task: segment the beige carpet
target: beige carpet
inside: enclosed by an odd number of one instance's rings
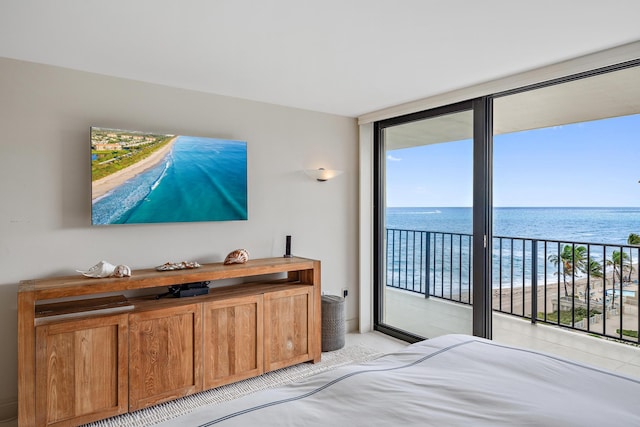
[[[304,363],[264,374],[258,377],[223,386],[173,401],[119,416],[84,425],[88,427],[137,427],[150,426],[179,416],[205,405],[224,402],[261,390],[297,381],[309,376],[352,363],[358,363],[372,360],[383,355],[380,352],[360,345],[356,345],[343,348],[335,351],[322,353],[322,361],[316,364]]]

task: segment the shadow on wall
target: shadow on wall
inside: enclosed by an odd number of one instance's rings
[[[0,286],[0,321],[2,325],[0,329],[0,343],[2,343],[2,350],[0,350],[0,363],[5,369],[4,381],[7,381],[0,392],[0,424],[13,419],[17,414],[17,296],[18,284],[5,284]]]

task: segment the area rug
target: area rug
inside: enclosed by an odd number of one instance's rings
[[[375,359],[383,355],[379,351],[355,344],[335,351],[322,353],[321,362],[315,364],[309,363],[304,363],[270,372],[257,377],[230,384],[141,410],[88,424],[84,427],[138,427],[151,426],[172,419],[190,412],[202,406],[223,402],[238,398],[254,392],[297,381],[309,376],[352,363],[360,363]]]

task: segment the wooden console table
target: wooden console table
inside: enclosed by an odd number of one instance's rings
[[[159,272],[154,269],[135,270],[131,277],[94,279],[80,275],[21,281],[18,293],[18,426],[74,426],[135,410],[302,362],[319,362],[321,355],[321,286],[320,261],[294,257],[249,260],[246,264],[224,265],[220,263],[208,264],[195,269]],[[207,295],[185,298],[154,298],[172,285],[224,279],[245,279],[254,281],[230,286],[212,287]],[[146,288],[158,288],[155,295],[127,298],[125,307],[103,310],[101,304],[106,296]],[[57,303],[61,299],[74,299],[86,312],[68,314],[69,302]]]

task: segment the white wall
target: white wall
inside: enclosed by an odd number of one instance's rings
[[[220,261],[234,248],[247,248],[253,258],[280,256],[284,253],[285,234],[293,235],[293,254],[322,260],[322,291],[337,295],[343,287],[349,289],[346,313],[350,330],[357,328],[358,306],[358,134],[354,119],[172,88],[0,58],[0,281],[1,363],[4,373],[0,388],[0,400],[15,399],[17,362],[16,305],[17,283],[24,279],[73,274],[75,269],[88,267],[102,260],[130,265],[133,269],[151,267],[169,261],[195,260],[203,263]],[[249,221],[91,227],[90,222],[90,126],[97,126],[246,140],[248,144]],[[319,167],[345,170],[345,174],[321,184],[308,178],[301,170]]]

